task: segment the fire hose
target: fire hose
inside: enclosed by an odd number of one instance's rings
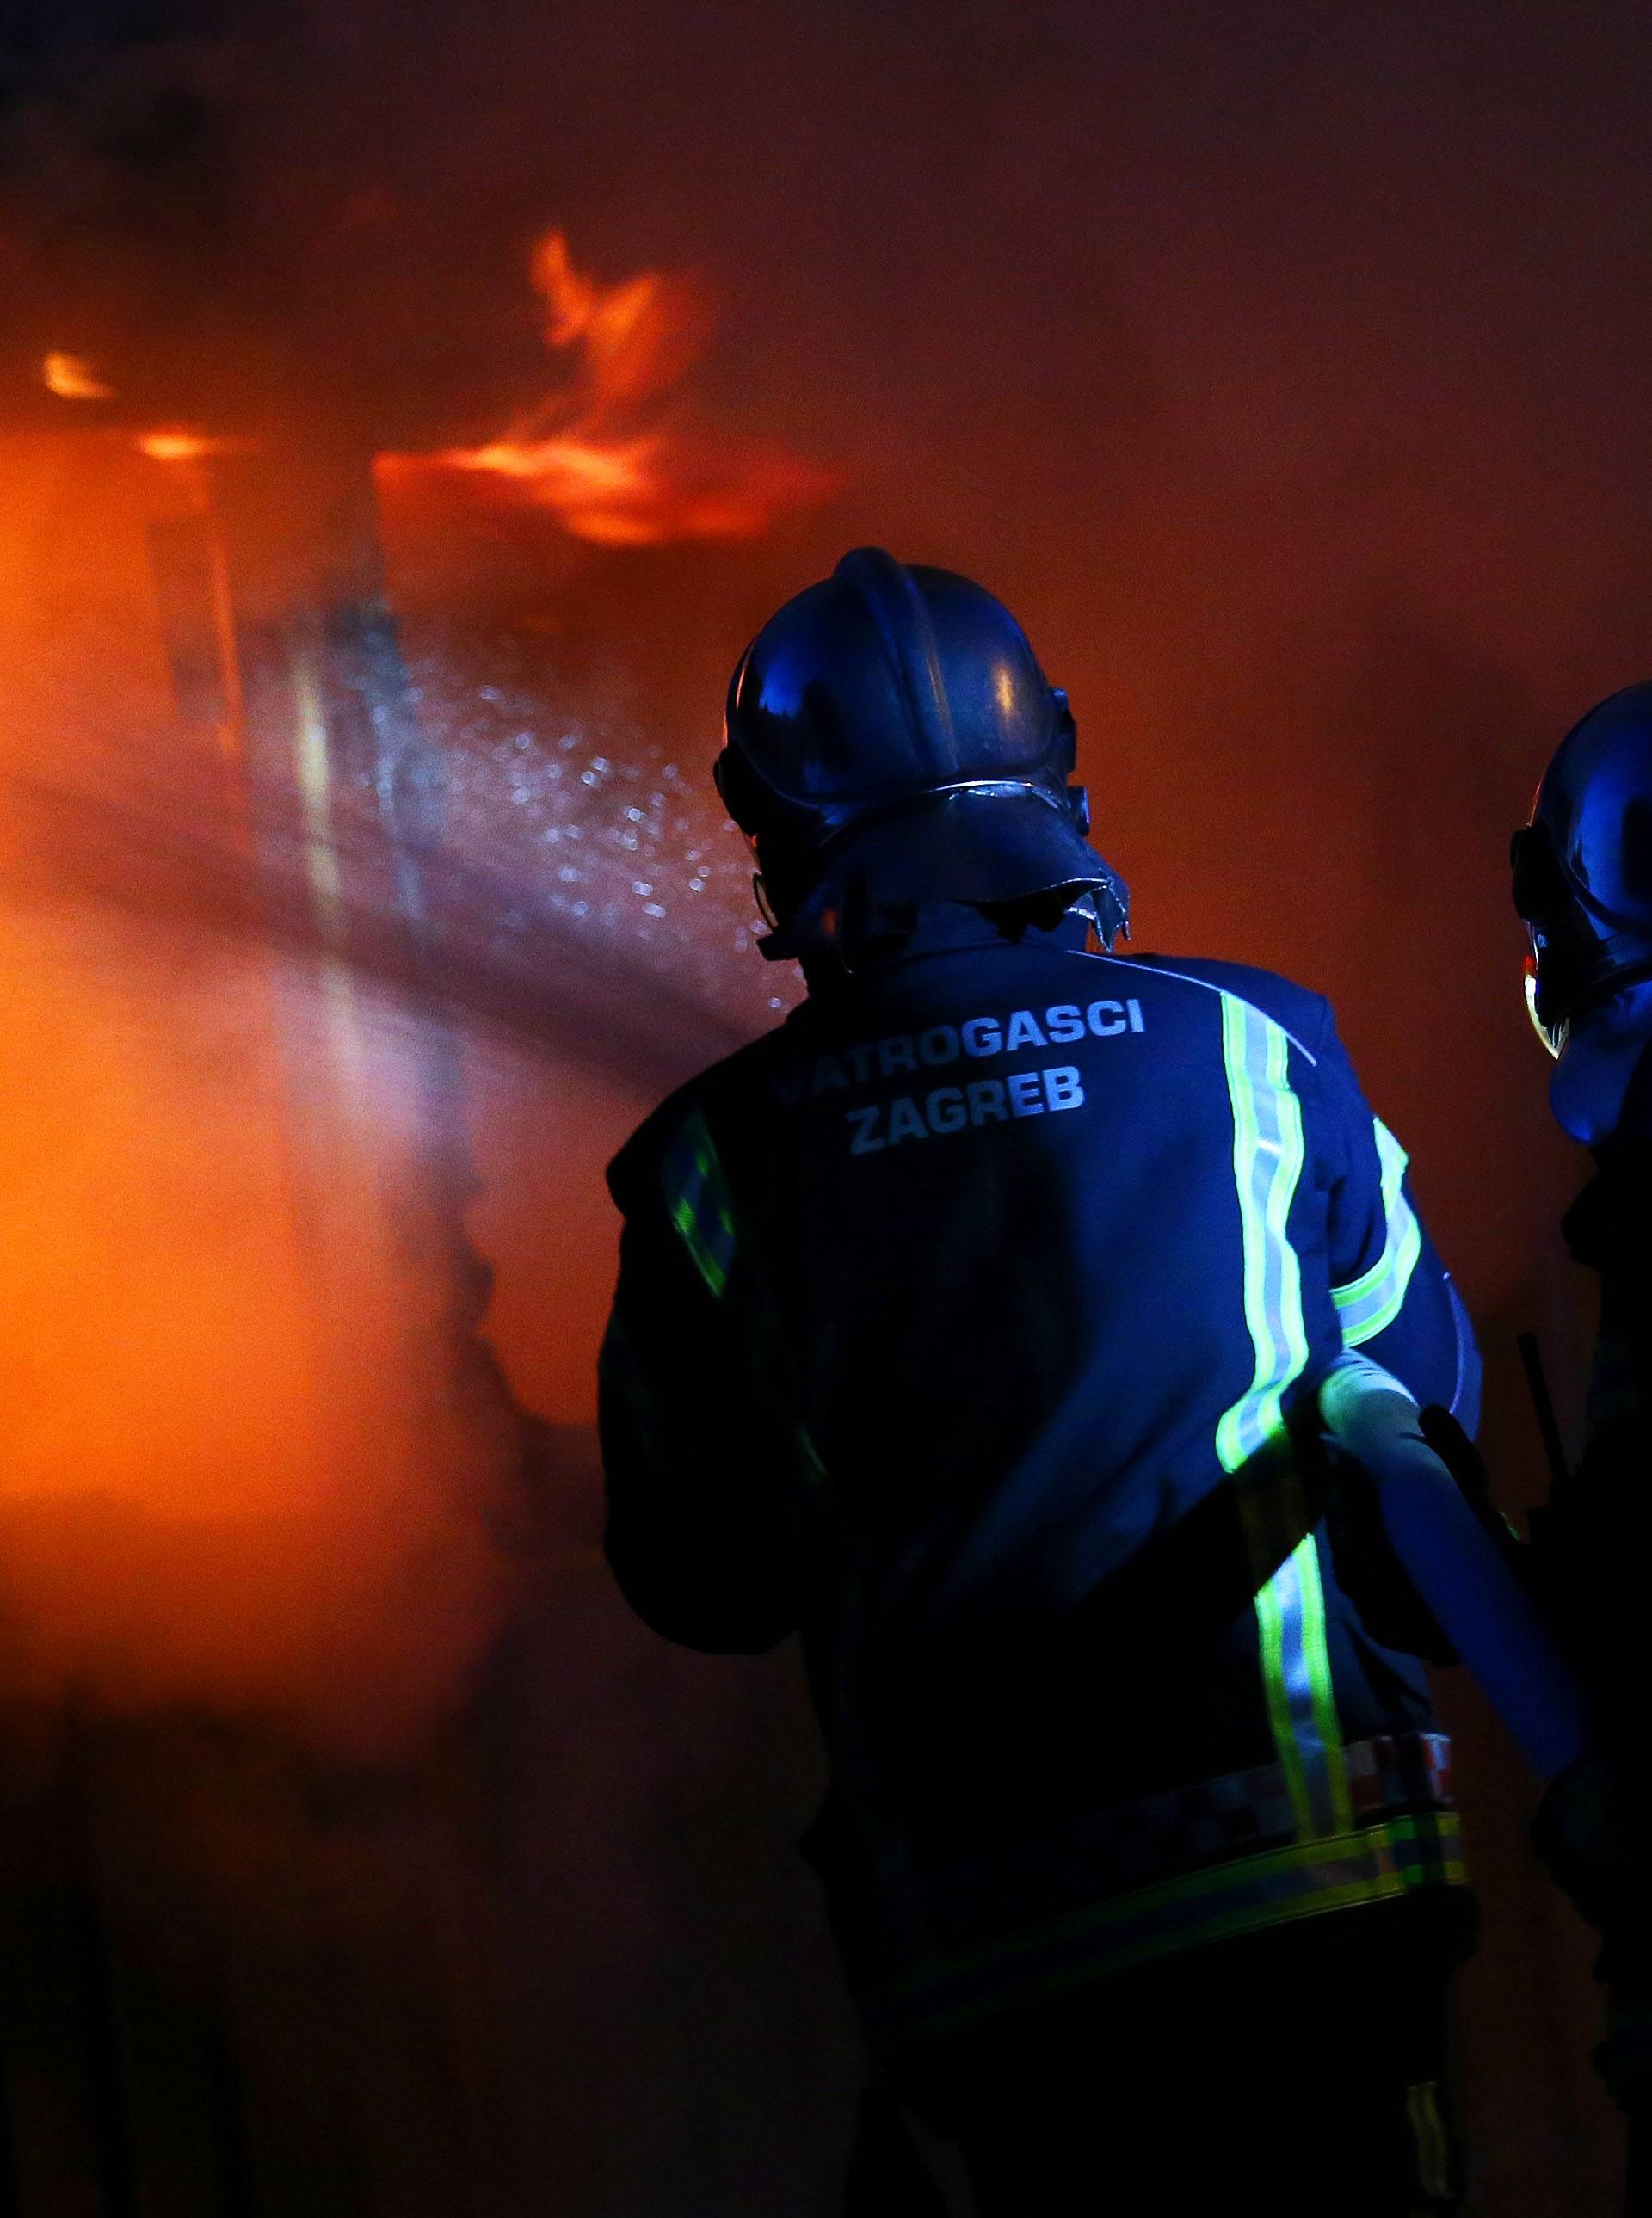
[[[1587,1743],[1582,1694],[1531,1597],[1421,1429],[1418,1404],[1397,1379],[1366,1358],[1350,1353],[1338,1360],[1320,1385],[1319,1407],[1326,1429],[1374,1482],[1385,1534],[1412,1583],[1543,1781],[1548,1787],[1583,1757]]]
[[[1652,1965],[1630,1840],[1616,1812],[1612,1768],[1590,1740],[1584,1694],[1522,1578],[1423,1431],[1422,1413],[1403,1385],[1370,1360],[1351,1352],[1340,1358],[1320,1384],[1318,1410],[1327,1434],[1370,1478],[1387,1540],[1417,1593],[1542,1781],[1546,1790],[1533,1827],[1533,1841],[1560,1885],[1607,1939],[1602,1969],[1609,1990],[1611,2031],[1596,2060],[1630,2123],[1626,2211],[1630,2218],[1652,2215],[1652,1981],[1639,1967]]]

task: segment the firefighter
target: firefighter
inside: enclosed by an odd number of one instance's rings
[[[1463,1310],[1417,1215],[1402,1146],[1367,1106],[1324,1000],[1281,977],[1228,963],[1120,957],[1128,890],[1089,840],[1071,716],[1007,609],[966,579],[863,548],[777,612],[739,660],[715,782],[755,853],[769,957],[801,963],[808,994],[781,1025],[677,1093],[634,1136],[609,1171],[624,1222],[619,1285],[601,1370],[609,1564],[634,1609],[666,1638],[708,1651],[763,1651],[798,1629],[832,1767],[826,1804],[807,1837],[882,2086],[961,2149],[981,2214],[1263,2204],[1276,2213],[1398,2214],[1454,2208],[1454,2162],[1440,2097],[1447,1984],[1473,1930],[1442,1735],[1420,1661],[1443,1612],[1468,1650],[1504,1640],[1503,1621],[1470,1622],[1491,1549],[1421,1443],[1417,1403],[1475,1422],[1479,1366]],[[1401,1467],[1386,1540],[1320,1444],[1319,1392],[1331,1374],[1378,1416],[1370,1460]],[[1428,1586],[1432,1617],[1383,1557],[1421,1529],[1467,1570]],[[1568,1727],[1562,1699],[1525,1735],[1545,1774],[1562,1767]]]
[[[1608,2082],[1637,2126],[1632,2174],[1648,2158],[1644,2121],[1652,2110],[1652,1938],[1634,1844],[1649,1838],[1643,1573],[1652,1548],[1652,1504],[1645,1478],[1652,1437],[1652,683],[1631,685],[1596,705],[1568,734],[1543,776],[1531,821],[1513,836],[1513,898],[1527,932],[1526,988],[1532,1019],[1556,1062],[1550,1105],[1562,1131],[1593,1151],[1596,1172],[1563,1220],[1572,1255],[1599,1278],[1599,1327],[1589,1383],[1583,1453],[1576,1471],[1558,1476],[1548,1507],[1533,1518],[1533,1552],[1544,1592],[1591,1700],[1602,1760],[1563,1779],[1538,1814],[1538,1837],[1561,1879],[1606,1935],[1599,1970],[1607,1987],[1607,2039],[1597,2055]],[[1630,2178],[1634,2206],[1652,2208],[1652,2178]]]

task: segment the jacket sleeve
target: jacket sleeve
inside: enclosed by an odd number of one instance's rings
[[[1471,1434],[1478,1424],[1482,1366],[1467,1311],[1416,1211],[1404,1148],[1369,1106],[1327,1011],[1323,1034],[1316,1047],[1318,1087],[1324,1114],[1330,1180],[1330,1267],[1333,1297],[1345,1348],[1357,1349],[1402,1382],[1419,1403],[1445,1406]]]
[[[738,1223],[708,1131],[695,1112],[665,1148],[634,1147],[616,1162],[609,1181],[625,1214],[618,1286],[599,1365],[599,1425],[607,1492],[606,1559],[636,1614],[665,1638],[707,1652],[763,1652],[795,1629],[803,1612],[820,1509],[820,1466],[798,1416],[774,1323],[761,1300],[761,1276]]]

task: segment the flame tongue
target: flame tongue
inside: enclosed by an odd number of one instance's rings
[[[708,304],[692,280],[648,272],[605,288],[574,268],[564,235],[552,231],[536,246],[530,267],[531,280],[546,301],[545,343],[554,351],[578,350],[579,383],[587,407],[607,418],[664,398],[705,352],[715,327]]]
[[[160,431],[142,435],[136,442],[139,450],[152,460],[168,462],[180,462],[204,459],[226,449],[229,443],[182,431]]]
[[[756,536],[783,510],[816,498],[827,488],[824,474],[796,456],[730,442],[687,424],[672,402],[682,380],[707,350],[715,325],[702,289],[688,278],[649,271],[608,286],[576,268],[563,233],[552,231],[535,248],[529,273],[546,305],[544,338],[548,349],[572,359],[572,380],[496,440],[430,456],[386,457],[404,466],[423,462],[486,474],[510,481],[579,538],[608,545],[641,545],[682,538]]]
[[[114,388],[103,381],[86,359],[62,350],[47,353],[41,366],[41,381],[51,392],[62,399],[81,400],[104,400],[114,398]]]

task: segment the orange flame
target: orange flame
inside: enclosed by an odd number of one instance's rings
[[[134,442],[139,450],[150,459],[164,462],[182,462],[200,460],[241,449],[246,443],[225,437],[214,437],[177,431],[164,431],[144,434]]]
[[[649,271],[608,286],[575,267],[564,234],[554,231],[539,241],[530,263],[530,278],[545,301],[544,343],[572,361],[573,380],[494,441],[425,456],[384,456],[390,466],[426,463],[487,474],[513,484],[578,538],[608,545],[644,545],[686,537],[736,537],[758,535],[785,509],[820,496],[829,482],[818,468],[789,454],[735,443],[685,423],[671,405],[677,387],[705,351],[715,327],[708,301],[690,277]]]
[[[42,381],[51,392],[63,399],[82,400],[102,400],[114,398],[114,388],[102,380],[87,359],[65,352],[53,350],[45,356],[41,369]]]

